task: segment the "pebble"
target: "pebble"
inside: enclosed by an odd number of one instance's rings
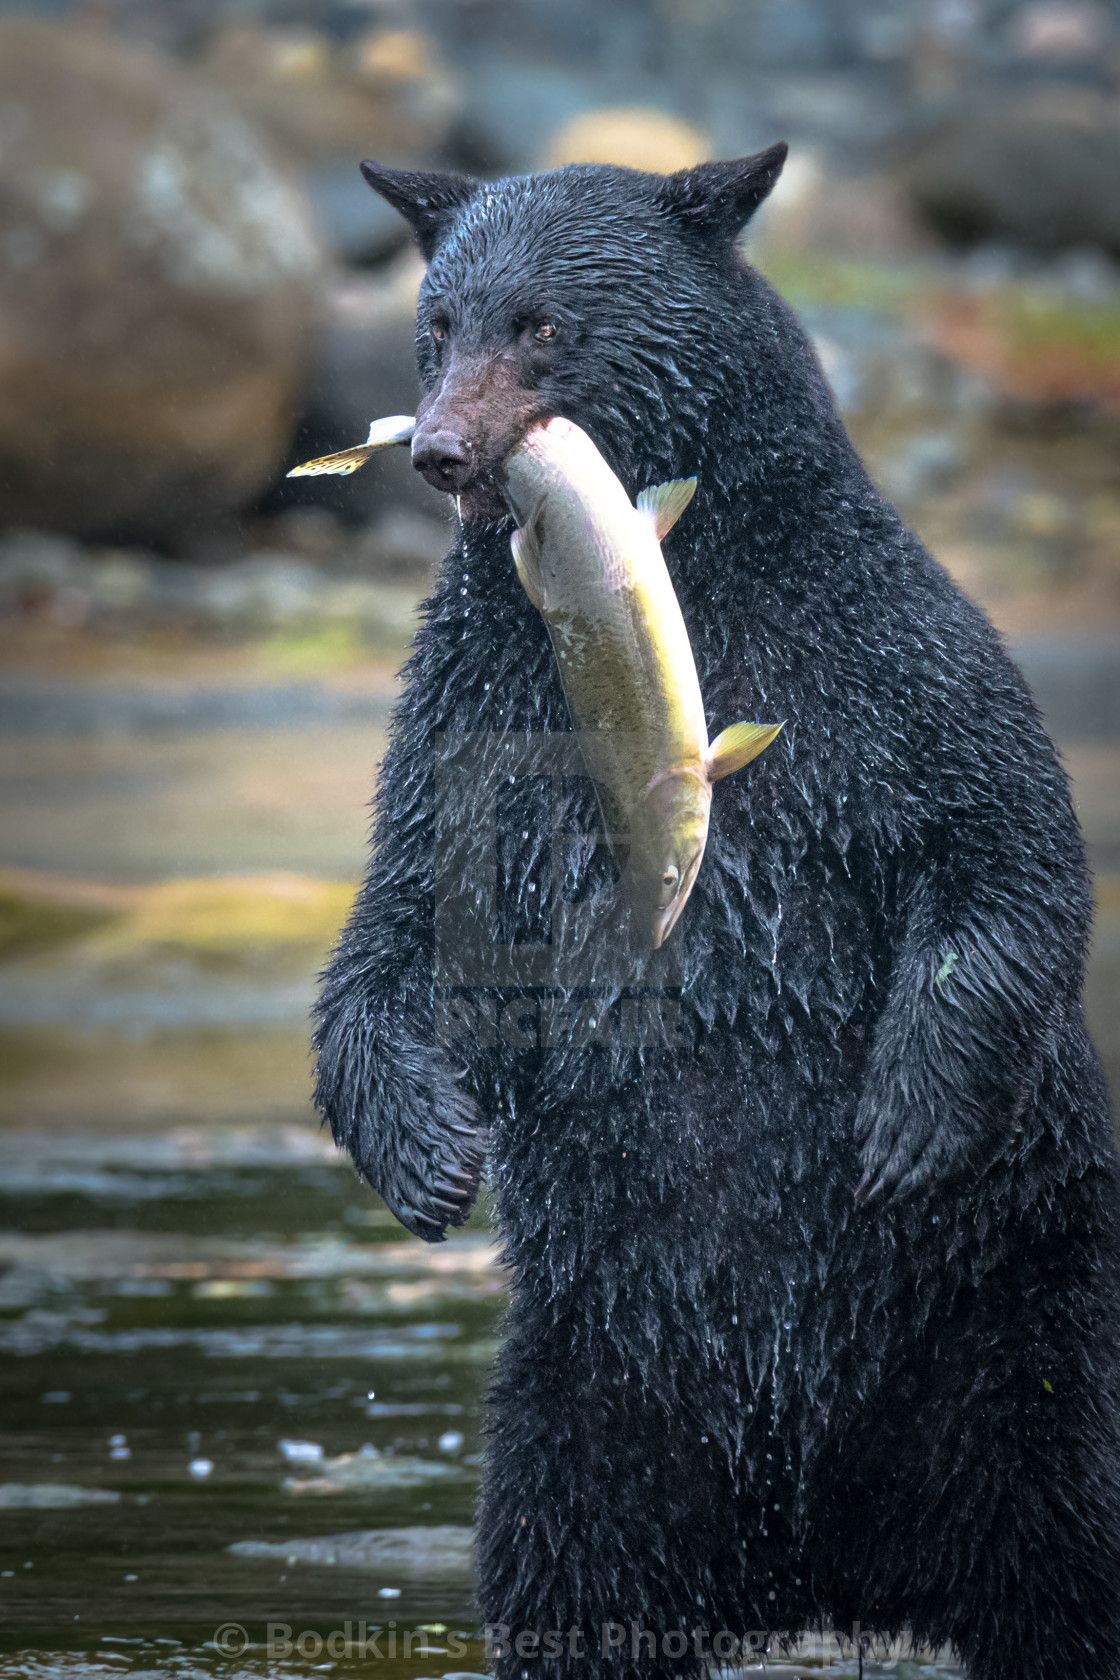
[[[279,1451],[288,1463],[302,1464],[321,1463],[324,1457],[324,1449],[321,1444],[309,1441],[290,1439],[281,1439],[277,1444]]]

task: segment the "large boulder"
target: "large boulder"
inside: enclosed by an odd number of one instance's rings
[[[567,122],[549,141],[544,160],[546,168],[558,168],[571,163],[605,163],[667,174],[697,164],[712,154],[709,140],[681,118],[653,107],[600,107],[584,113]]]
[[[427,156],[442,145],[458,103],[455,81],[441,61],[435,41],[421,30],[374,28],[342,43],[314,28],[238,23],[216,31],[200,64],[201,73],[292,157],[308,167],[369,155],[403,163]]]
[[[356,164],[363,156],[411,166],[437,161],[459,103],[456,82],[440,58],[435,42],[420,29],[374,28],[341,42],[314,28],[240,23],[218,29],[200,63],[200,70],[267,138],[280,154],[294,161],[304,174],[318,225],[335,253],[347,261],[375,262],[408,242],[408,229],[402,218],[364,183]]]
[[[215,94],[166,62],[94,33],[11,16],[0,24],[0,521],[101,536],[173,539],[188,528],[218,521],[253,497],[273,476],[287,449],[315,321],[321,251],[302,197],[249,127]]]
[[[903,176],[918,213],[949,243],[965,246],[988,240],[1004,241],[1043,253],[1090,245],[1120,255],[1120,119],[1115,100],[1086,87],[1051,85],[965,103],[915,149]]]

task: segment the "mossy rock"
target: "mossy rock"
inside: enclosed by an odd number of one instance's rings
[[[115,919],[114,912],[71,904],[43,901],[0,883],[0,961],[81,939],[103,928]]]

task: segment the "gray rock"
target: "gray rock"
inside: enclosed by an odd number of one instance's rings
[[[953,431],[922,432],[909,437],[899,449],[880,463],[877,476],[882,487],[890,498],[902,501],[912,501],[933,491],[945,489],[956,479],[965,463],[965,440],[960,433]]]
[[[314,214],[323,236],[334,251],[348,262],[371,263],[383,260],[409,243],[409,230],[404,220],[392,207],[368,187],[354,160],[321,165],[308,171],[307,186]]]
[[[1042,710],[1048,728],[1064,742],[1100,742],[1120,739],[1120,639],[1104,635],[1097,637],[1039,638],[1023,641],[1011,649]]]
[[[80,1487],[68,1484],[33,1484],[1,1483],[0,1488],[0,1510],[49,1510],[72,1509],[87,1505],[119,1503],[121,1496],[119,1492]]]
[[[430,1461],[411,1455],[382,1453],[368,1443],[356,1452],[322,1460],[321,1465],[309,1466],[306,1475],[285,1477],[283,1483],[285,1490],[293,1494],[318,1496],[347,1492],[373,1493],[423,1487],[433,1482],[461,1480],[467,1474],[456,1465]]]
[[[12,529],[0,535],[0,610],[11,610],[47,599],[59,590],[77,585],[82,579],[85,567],[83,551],[79,545],[63,537],[37,530]]]
[[[315,568],[294,557],[266,552],[254,554],[239,562],[219,570],[196,572],[195,579],[197,609],[216,622],[246,628],[279,626],[315,614],[322,578]]]
[[[467,1527],[435,1525],[359,1531],[305,1539],[294,1538],[277,1542],[246,1540],[229,1545],[228,1551],[237,1558],[277,1560],[292,1565],[299,1563],[374,1572],[391,1571],[404,1575],[462,1577],[471,1574],[473,1531]]]
[[[171,65],[102,34],[12,16],[0,18],[0,352],[6,375],[0,399],[0,521],[109,537],[176,536],[184,526],[216,520],[250,500],[273,475],[290,438],[306,351],[312,336],[321,253],[304,200],[245,123],[214,93]]]
[[[539,166],[544,141],[580,113],[612,101],[604,98],[596,79],[580,73],[541,64],[538,59],[515,57],[499,52],[479,62],[467,83],[467,103],[459,118],[453,141],[473,166],[487,173],[520,173]]]
[[[1007,240],[1039,253],[1090,245],[1120,255],[1120,128],[1113,101],[1089,89],[1057,86],[985,96],[965,103],[914,151],[903,174],[917,212],[949,244],[966,247],[986,240]]]
[[[451,521],[396,508],[385,513],[365,532],[355,550],[355,559],[376,574],[388,577],[422,575],[437,566],[449,552],[454,534]]]
[[[118,615],[142,613],[153,599],[153,574],[159,562],[136,553],[122,550],[101,553],[87,566],[85,585],[92,612]]]
[[[193,689],[132,685],[125,687],[40,683],[0,686],[0,737],[84,738],[112,734],[170,736],[218,730],[262,731],[341,727],[351,723],[383,728],[390,709],[390,700],[384,696],[329,688],[319,683],[224,689]]]

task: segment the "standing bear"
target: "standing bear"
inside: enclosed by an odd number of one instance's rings
[[[456,499],[461,525],[415,641],[381,774],[369,874],[325,980],[319,1009],[317,1102],[336,1139],[407,1228],[433,1242],[468,1215],[485,1157],[512,1284],[479,1518],[480,1595],[498,1676],[692,1674],[748,1631],[781,1635],[820,1623],[952,1644],[975,1680],[1106,1680],[1120,1674],[1119,1191],[1105,1085],[1082,1015],[1090,883],[1066,779],[1023,682],[988,621],[955,587],[868,479],[797,320],[737,250],[737,235],[778,178],[785,147],[662,176],[593,165],[493,183],[362,165],[369,183],[409,220],[427,260],[416,333],[424,391],[412,446],[415,467]],[[515,573],[499,471],[529,426],[562,415],[586,429],[629,491],[696,474],[696,499],[664,544],[714,731],[742,718],[785,722],[766,754],[716,789],[707,854],[660,971],[618,967],[618,882],[596,837],[595,794],[576,774],[533,775],[528,749],[571,730],[550,642]],[[574,963],[519,986],[455,960],[455,902],[495,902],[506,955],[548,948],[547,894],[583,915]],[[676,1006],[666,1034],[623,1031],[628,1004]]]

